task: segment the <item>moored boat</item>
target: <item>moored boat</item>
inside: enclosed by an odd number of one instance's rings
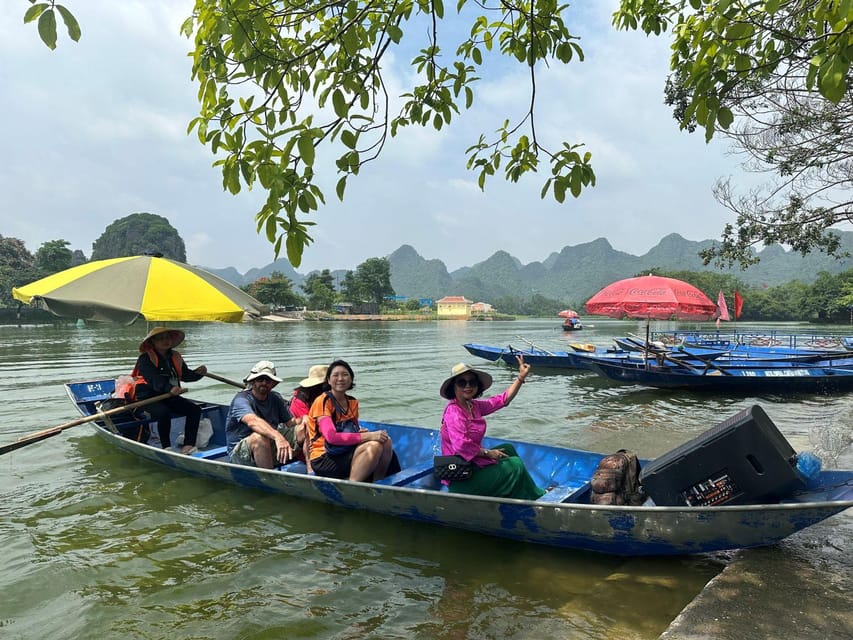
[[[540,347],[518,348],[511,345],[501,347],[472,343],[467,343],[462,346],[472,355],[494,362],[501,361],[514,368],[518,364],[517,359],[519,355],[524,357],[525,362],[536,368],[576,370],[589,370],[589,360],[585,357],[590,355],[619,362],[644,364],[646,358],[642,353],[635,350],[631,351],[618,348],[604,348],[589,344],[573,343],[569,345],[572,351],[555,350],[551,352]],[[704,351],[699,358],[683,351],[674,351],[666,356],[676,359],[695,360],[699,362],[716,358],[726,353],[721,351],[714,352]]]
[[[448,493],[432,474],[432,457],[439,449],[438,431],[419,427],[364,422],[365,427],[386,429],[392,438],[403,470],[378,482],[366,484],[309,475],[303,462],[292,462],[272,471],[231,464],[225,453],[224,427],[228,406],[200,402],[205,417],[211,420],[213,435],[205,449],[189,456],[156,447],[129,437],[139,433],[139,422],[131,419],[96,424],[96,434],[120,450],[182,472],[295,497],[437,525],[453,527],[525,542],[621,555],[664,555],[699,553],[772,544],[804,528],[853,506],[853,471],[822,471],[809,483],[812,488],[795,491],[783,499],[761,504],[709,506],[609,506],[590,504],[590,479],[603,454],[512,440],[537,483],[549,489],[545,496],[534,501]],[[83,416],[95,414],[97,403],[109,397],[115,385],[111,379],[66,384],[67,393]],[[508,441],[487,438],[484,445],[491,446]]]
[[[536,368],[559,369],[586,369],[586,362],[576,357],[576,351],[551,351],[536,347],[524,348],[515,348],[511,344],[506,347],[501,347],[472,343],[467,343],[462,346],[472,355],[494,362],[501,361],[512,367],[518,366],[517,356],[521,355],[527,363]],[[638,357],[619,351],[621,357]],[[604,354],[606,350],[593,348],[595,353]]]
[[[701,367],[686,361],[667,360],[661,363],[651,359],[647,363],[640,365],[628,362],[618,362],[592,356],[580,356],[586,360],[587,368],[603,377],[622,384],[635,384],[657,388],[749,394],[762,393],[784,395],[807,393],[839,393],[853,390],[853,367],[802,363],[723,363],[717,360],[707,362]]]
[[[619,348],[629,352],[648,353],[650,357],[672,357],[703,362],[710,360],[730,366],[755,367],[785,367],[807,365],[840,366],[838,367],[853,366],[853,354],[847,351],[831,350],[826,351],[784,347],[765,347],[737,345],[725,349],[722,344],[715,347],[709,344],[695,344],[683,343],[670,347],[659,341],[648,342],[634,337],[618,337],[613,340]]]

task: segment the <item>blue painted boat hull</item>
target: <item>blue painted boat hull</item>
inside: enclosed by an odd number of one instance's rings
[[[468,343],[463,346],[470,354],[493,362],[501,361],[512,367],[518,367],[517,355],[522,355],[526,363],[535,368],[562,369],[589,369],[586,361],[577,357],[577,352],[557,351],[548,351],[533,348],[527,349],[521,349],[515,348],[510,345],[505,348],[480,344]],[[627,352],[619,351],[618,353],[614,351],[614,357],[640,359],[635,355],[630,357]],[[598,348],[595,352],[600,355],[607,354],[607,350]]]
[[[226,406],[202,403],[204,415],[212,421],[214,434],[208,449],[190,457],[144,444],[111,431],[108,425],[96,424],[96,433],[108,443],[134,456],[189,474],[317,502],[520,541],[557,547],[628,556],[690,554],[773,544],[802,529],[853,506],[853,471],[821,471],[817,488],[792,495],[785,501],[773,504],[710,507],[600,506],[589,503],[589,480],[602,454],[511,440],[539,485],[557,487],[536,501],[453,494],[444,490],[431,474],[431,458],[438,449],[439,432],[425,428],[377,423],[363,423],[368,429],[388,429],[400,459],[402,471],[377,483],[360,483],[308,475],[302,462],[291,463],[276,471],[230,464],[223,452]],[[67,393],[83,415],[92,415],[96,402],[111,393],[112,380],[66,384]],[[499,441],[487,438],[486,444],[494,447]],[[121,423],[112,425],[121,432]]]
[[[623,384],[636,384],[658,388],[747,394],[764,393],[784,395],[806,393],[840,393],[853,390],[853,368],[808,365],[790,366],[786,365],[763,367],[754,364],[739,366],[735,365],[723,366],[722,371],[718,368],[690,369],[669,364],[659,366],[651,360],[648,366],[612,362],[589,355],[586,359],[589,369],[610,380]]]

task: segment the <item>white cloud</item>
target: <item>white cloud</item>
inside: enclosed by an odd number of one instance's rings
[[[667,40],[614,31],[609,22],[616,0],[569,8],[566,19],[572,32],[581,36],[587,61],[540,68],[537,81],[537,134],[546,145],[557,146],[563,139],[584,143],[593,156],[598,185],[563,205],[538,196],[548,168],[511,186],[499,175],[489,179],[485,194],[477,186],[477,174],[466,170],[466,149],[482,133],[490,136],[506,117],[519,118],[527,110],[529,78],[524,68],[493,57],[472,110],[458,115],[449,131],[409,126],[388,141],[383,156],[350,179],[345,203],[334,196],[334,171],[322,174],[328,205],[308,218],[319,224],[309,231],[316,241],[307,248],[300,271],[318,268],[352,268],[369,257],[386,255],[405,243],[413,246],[426,258],[442,258],[451,270],[481,260],[503,248],[524,262],[543,259],[564,247],[607,237],[616,249],[638,254],[648,251],[664,234],[675,232],[694,240],[717,237],[730,216],[710,196],[717,176],[743,175],[720,143],[706,145],[699,135],[682,134],[661,100],[669,57]],[[255,233],[254,215],[264,198],[262,191],[225,194],[211,152],[185,131],[198,108],[187,52],[192,44],[177,32],[194,5],[191,0],[91,0],[67,3],[80,21],[84,37],[75,45],[62,34],[53,53],[40,42],[34,25],[20,22],[28,3],[20,0],[0,4],[2,117],[0,135],[9,151],[0,171],[2,235],[22,238],[32,252],[44,241],[63,238],[85,252],[111,221],[139,210],[166,216],[186,241],[189,261],[213,267],[234,266],[243,271],[273,260],[272,246]],[[395,51],[383,68],[394,113],[412,75],[406,51]]]

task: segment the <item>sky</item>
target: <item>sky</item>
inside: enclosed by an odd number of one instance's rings
[[[667,234],[677,233],[689,240],[717,239],[734,216],[714,200],[711,190],[718,179],[731,177],[734,184],[753,185],[758,178],[743,171],[724,139],[705,144],[703,133],[681,133],[662,97],[669,62],[668,39],[615,31],[609,22],[617,1],[606,0],[568,9],[567,23],[585,51],[586,61],[541,68],[537,83],[537,133],[553,148],[563,140],[584,143],[596,171],[597,185],[563,204],[539,196],[546,174],[539,172],[513,185],[496,176],[480,191],[476,174],[467,170],[465,148],[497,129],[505,118],[518,119],[529,99],[525,69],[501,63],[482,75],[475,106],[441,131],[410,128],[388,142],[380,160],[367,165],[349,182],[344,203],[334,196],[335,175],[328,175],[325,206],[311,216],[313,243],[305,249],[300,274],[316,269],[352,269],[368,258],[386,256],[407,243],[426,259],[441,259],[450,270],[475,264],[504,249],[523,263],[545,260],[552,252],[605,237],[616,250],[642,256]],[[188,263],[214,268],[235,267],[241,272],[273,262],[273,246],[256,233],[254,215],[264,198],[261,189],[233,196],[224,191],[214,157],[186,127],[198,113],[197,90],[191,78],[190,42],[179,34],[179,26],[192,10],[193,0],[65,0],[84,32],[78,44],[69,40],[61,25],[57,50],[51,51],[40,41],[34,23],[23,25],[26,0],[0,2],[0,135],[5,153],[0,168],[0,236],[20,238],[33,254],[44,241],[63,239],[90,257],[92,244],[112,221],[138,211],[165,216],[185,241]],[[411,72],[403,54],[388,60],[388,77],[399,93]]]

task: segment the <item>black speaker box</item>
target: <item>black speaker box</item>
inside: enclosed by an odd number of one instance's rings
[[[641,484],[657,506],[705,506],[727,504],[753,504],[782,498],[805,486],[804,479],[796,469],[796,453],[761,407],[756,405],[735,415],[688,442],[646,464],[640,474]]]

